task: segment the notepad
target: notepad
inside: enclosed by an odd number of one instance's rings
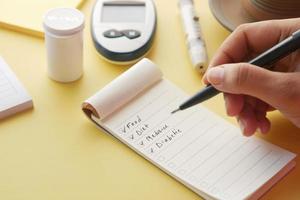
[[[83,103],[83,111],[98,127],[115,137],[152,163],[198,194],[206,199],[224,199],[228,200],[257,199],[268,190],[295,166],[294,160],[296,155],[292,153],[258,138],[254,137],[249,138],[242,135],[239,129],[207,109],[203,106],[199,105],[172,115],[172,111],[189,96],[165,78],[153,62],[147,59],[143,59]]]
[[[7,117],[18,112],[20,112],[27,109],[32,108],[33,104],[32,99],[17,78],[13,72],[1,57],[0,58],[0,119]]]

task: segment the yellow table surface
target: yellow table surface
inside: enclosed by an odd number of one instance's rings
[[[80,108],[82,101],[94,93],[128,68],[128,67],[112,65],[101,59],[93,46],[89,30],[90,16],[93,1],[86,1],[81,10],[86,14],[86,23],[84,43],[84,76],[79,80],[73,83],[63,84],[52,81],[47,77],[45,47],[42,39],[3,29],[0,29],[0,55],[6,60],[32,96],[34,101],[34,109],[11,117],[0,122],[0,199],[7,200],[64,200],[68,199],[77,200],[87,199],[92,200],[106,199],[147,200],[157,199],[172,200],[189,200],[201,198],[183,185],[170,177],[114,138],[98,130],[83,114]],[[200,75],[195,72],[190,65],[177,8],[177,0],[156,0],[158,19],[157,35],[153,48],[148,57],[158,64],[165,76],[187,92],[191,94],[203,86]],[[270,142],[296,153],[300,153],[300,130],[285,119],[277,111],[269,115],[273,125],[270,133],[266,136],[256,135]],[[196,4],[207,45],[208,52],[210,59],[222,42],[229,34],[214,18],[209,10],[208,2],[203,0],[196,0]],[[298,166],[270,190],[262,199],[300,199],[300,163],[297,157]],[[226,117],[222,95],[208,101],[203,105],[235,124],[235,119]]]
[[[84,0],[35,0],[2,0],[0,8],[0,27],[9,29],[17,31],[36,36],[43,37],[43,27],[41,21],[45,12],[49,9],[56,7],[74,7],[78,8],[83,4]]]

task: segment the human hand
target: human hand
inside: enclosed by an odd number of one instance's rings
[[[217,89],[224,92],[224,96],[227,113],[230,116],[236,116],[242,131],[245,136],[252,136],[256,130],[262,133],[267,133],[270,128],[270,122],[267,118],[267,112],[272,110],[277,109],[295,125],[300,128],[300,52],[297,51],[275,63],[272,67],[274,71],[270,71],[256,66],[242,62],[247,61],[263,52],[289,36],[300,28],[300,18],[295,19],[275,20],[246,24],[239,27],[225,40],[213,58],[207,71],[203,78],[205,84],[211,83]],[[236,63],[234,64],[226,64],[228,63]]]

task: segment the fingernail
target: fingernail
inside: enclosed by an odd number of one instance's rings
[[[223,82],[224,74],[224,68],[220,67],[216,67],[212,68],[208,71],[207,76],[208,79],[211,84],[215,85],[219,85]]]
[[[256,132],[261,133],[259,134],[264,134],[264,135],[268,133],[266,131],[262,131],[262,129],[261,128],[257,128]]]
[[[242,132],[243,135],[245,135],[244,130],[245,130],[245,126],[242,121],[243,120],[238,119],[238,123]]]
[[[257,127],[256,132],[262,134],[262,132],[260,128],[258,128]]]
[[[202,78],[202,83],[204,83],[205,85],[206,74],[204,74]]]
[[[226,113],[229,117],[228,106],[227,95],[226,97],[225,93],[223,96],[225,104],[226,112]]]

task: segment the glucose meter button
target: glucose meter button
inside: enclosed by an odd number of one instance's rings
[[[139,31],[135,30],[123,30],[122,32],[126,37],[130,39],[134,39],[140,37],[141,35],[141,33]]]
[[[103,34],[104,37],[111,38],[116,38],[124,36],[123,35],[123,33],[114,29],[110,29],[110,30],[105,31]]]

